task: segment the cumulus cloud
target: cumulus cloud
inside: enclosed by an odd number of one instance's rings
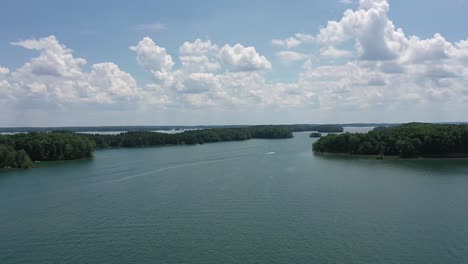
[[[167,71],[171,69],[174,65],[172,58],[168,53],[167,55],[166,49],[158,46],[156,44],[152,39],[148,37],[144,37],[138,44],[130,47],[131,50],[136,52],[137,56],[137,62],[144,68],[150,71],[156,72],[161,71]]]
[[[180,54],[183,55],[205,55],[211,52],[216,52],[218,51],[218,47],[217,45],[212,43],[210,40],[206,40],[196,39],[195,41],[191,42],[184,42],[182,46],[179,49]]]
[[[269,84],[263,74],[264,70],[271,68],[271,64],[265,57],[260,55],[253,47],[245,47],[239,44],[233,46],[225,45],[220,47],[208,40],[197,39],[192,42],[185,42],[179,49],[181,67],[169,70],[163,77],[155,78],[154,83],[146,85],[147,91],[167,94],[166,106],[175,108],[190,109],[212,108],[223,109],[239,107],[247,108],[272,107],[276,106],[300,107],[301,103],[311,104],[308,99],[314,98],[315,102],[318,97],[313,92],[306,92],[307,96],[301,93],[292,92],[298,86],[285,84]],[[209,64],[218,65],[210,70]],[[293,95],[287,101],[285,95]],[[305,56],[298,53],[299,57]]]
[[[55,36],[49,36],[49,37],[38,39],[32,39],[10,43],[15,46],[20,46],[27,49],[40,51],[40,55],[21,67],[15,74],[62,77],[79,77],[81,74],[81,66],[86,65],[86,60],[82,58],[75,58],[72,54],[72,50],[67,48],[66,46],[59,43]]]
[[[273,81],[265,76],[273,65],[253,47],[247,47],[239,43],[232,46],[222,43],[217,44],[207,39],[197,39],[182,43],[177,54],[168,54],[167,50],[147,36],[130,48],[135,54],[137,63],[153,77],[141,87],[131,75],[112,62],[105,62],[86,66],[87,60],[73,56],[73,51],[58,41],[54,36],[13,42],[12,45],[37,51],[37,55],[16,69],[0,67],[0,101],[2,105],[15,104],[31,108],[95,106],[129,107],[151,109],[158,108],[187,110],[213,108],[220,110],[233,109],[281,109],[316,112],[323,116],[337,112],[335,116],[357,113],[354,118],[391,111],[410,112],[417,107],[436,108],[445,105],[462,110],[468,99],[468,40],[448,41],[440,32],[427,39],[416,36],[409,36],[400,28],[396,28],[389,16],[390,4],[384,0],[361,0],[354,10],[346,10],[340,19],[328,22],[314,34],[298,33],[289,38],[272,40],[272,44],[282,48],[274,54],[283,62],[303,62],[296,81],[288,82]]]
[[[110,62],[105,63],[101,63],[92,65],[92,70],[89,75],[89,80],[90,84],[94,87],[102,87],[100,92],[104,92],[109,95],[110,98],[121,98],[127,100],[131,98],[139,95],[139,89],[136,81],[130,74],[123,71],[115,64]]]
[[[254,47],[244,47],[243,45],[239,44],[232,46],[226,44],[221,48],[219,55],[223,63],[229,67],[234,71],[249,71],[268,70],[272,68],[271,63],[263,56],[258,53]]]
[[[7,68],[5,67],[1,67],[0,65],[0,75],[5,75],[9,73],[11,71]]]
[[[184,81],[183,89],[180,90],[185,93],[205,93],[214,90],[219,84],[216,79],[215,75],[211,73],[191,73]]]
[[[271,101],[265,99],[270,93],[265,92],[270,88],[263,75],[263,71],[271,68],[271,63],[263,56],[258,53],[254,47],[245,47],[239,43],[233,46],[227,45],[220,47],[209,40],[197,39],[191,42],[184,42],[179,48],[179,59],[181,63],[179,68],[167,68],[163,71],[153,71],[153,83],[147,84],[145,90],[151,93],[156,93],[165,95],[165,107],[181,108],[224,108],[230,106],[268,105]],[[145,60],[141,56],[139,60]],[[144,68],[144,64],[139,64]]]
[[[427,61],[437,61],[447,59],[454,48],[452,44],[446,41],[444,37],[439,34],[435,34],[432,39],[424,39],[422,40],[415,36],[410,37],[406,42],[405,49],[401,54],[401,60],[405,62],[412,63],[421,63]]]
[[[317,38],[319,42],[326,44],[333,44],[345,42],[351,39],[355,40],[357,46],[362,59],[367,60],[389,60],[394,59],[397,55],[398,50],[401,46],[399,41],[403,34],[401,30],[395,31],[395,27],[388,17],[389,5],[386,0],[361,0],[357,11],[347,10],[344,14],[343,18],[339,21],[329,21],[326,27],[321,29]]]
[[[210,40],[205,40],[197,39],[193,42],[186,42],[179,48],[180,56],[180,60],[185,71],[194,72],[213,72],[220,69],[221,65],[218,61],[217,56],[219,49],[217,45],[210,42]]]
[[[87,72],[82,68],[86,63],[85,59],[73,57],[73,51],[59,42],[54,35],[45,38],[35,39],[30,39],[12,43],[12,45],[39,51],[40,54],[9,74],[2,82],[4,86],[8,86],[8,96],[16,99],[9,101],[21,104],[23,108],[36,107],[43,108],[59,106],[83,105],[92,106],[111,104],[119,102],[133,102],[142,96],[142,92],[131,75],[123,71],[116,65],[110,62],[91,65],[91,71]],[[124,108],[125,105],[118,105]]]
[[[396,28],[388,15],[390,6],[387,0],[361,0],[356,10],[346,10],[342,18],[336,21],[329,21],[325,27],[321,28],[315,39],[320,48],[318,58],[322,61],[321,65],[313,65],[309,60],[305,63],[301,73],[299,82],[307,85],[324,88],[323,92],[319,93],[322,107],[331,109],[340,105],[344,105],[348,108],[360,109],[374,107],[390,107],[407,103],[416,104],[430,104],[434,102],[450,102],[458,105],[462,100],[455,95],[459,94],[464,98],[463,91],[468,82],[466,62],[468,47],[467,41],[449,42],[439,33],[428,39],[422,39],[417,36],[407,36],[401,28]],[[342,64],[330,62],[326,58],[334,59],[339,58],[345,59]],[[354,48],[353,50],[337,49],[337,45]]]

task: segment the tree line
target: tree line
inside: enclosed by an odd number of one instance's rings
[[[211,129],[243,128],[253,127],[250,125],[237,125],[207,126],[200,125],[196,126],[105,126],[65,127],[8,127],[0,128],[0,132],[14,133],[17,132],[43,132],[60,131],[83,132],[91,132],[95,131],[99,132],[116,131],[142,132],[164,130],[170,130]],[[332,133],[343,132],[343,127],[340,125],[327,125],[305,124],[296,124],[292,125],[272,125],[276,127],[282,127],[290,129],[294,132],[307,131],[315,131],[327,133],[327,132]]]
[[[403,158],[418,157],[441,157],[464,156],[468,155],[468,125],[435,124],[419,123],[411,123],[392,127],[378,127],[367,133],[355,133],[331,134],[321,138],[313,144],[313,150],[317,152],[338,153],[365,155],[385,155],[398,156]]]
[[[187,144],[198,144],[227,141],[241,141],[255,138],[260,139],[281,139],[293,137],[292,132],[304,131],[333,132],[343,132],[343,127],[336,125],[315,125],[299,124],[297,125],[276,125],[221,127],[207,129],[193,130],[172,134],[143,131],[131,131],[114,135],[92,134],[81,134],[65,130],[58,130],[50,132],[38,132],[10,135],[0,135],[0,168],[8,167],[15,168],[29,168],[33,166],[33,162],[38,161],[72,160],[92,157],[94,150],[98,148],[132,147],[155,146]]]
[[[311,138],[319,138],[323,135],[321,133],[317,132],[313,132],[308,136]]]
[[[32,167],[34,161],[72,160],[91,157],[95,148],[133,147],[154,146],[189,144],[201,144],[210,142],[233,141],[240,141],[254,138],[263,139],[280,139],[293,137],[292,130],[286,127],[274,126],[253,126],[251,127],[229,128],[219,128],[187,131],[175,134],[171,134],[152,132],[127,132],[115,135],[89,134],[81,134],[68,131],[60,131],[33,133],[10,135],[0,135],[0,168],[8,167],[15,168],[28,168]]]
[[[290,138],[293,136],[291,130],[286,128],[274,126],[251,126],[253,127],[233,128],[219,128],[199,130],[192,130],[174,134],[159,133],[153,132],[127,132],[115,135],[106,135],[98,134],[88,135],[96,144],[97,148],[128,147],[156,146],[165,145],[194,144],[200,144],[213,142],[230,141],[241,141],[254,138],[263,139],[277,139]]]
[[[61,131],[48,133],[33,133],[10,135],[0,135],[0,167],[27,168],[32,167],[32,161],[70,160],[91,157],[96,145],[90,138],[85,135]]]

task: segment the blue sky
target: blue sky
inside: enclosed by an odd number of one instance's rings
[[[464,104],[468,101],[466,47],[468,18],[464,11],[468,9],[468,0],[438,1],[366,0],[356,1],[316,1],[73,1],[10,1],[3,3],[0,13],[1,36],[0,41],[0,78],[1,126],[74,125],[175,124],[316,123],[351,122],[463,121]],[[185,41],[192,47],[197,38],[204,49],[181,54],[181,48]],[[403,72],[396,73],[383,70],[384,66],[402,68]],[[195,68],[209,61],[214,68]],[[339,29],[326,23],[349,19],[338,24]],[[397,36],[400,27],[404,37]],[[160,62],[170,59],[164,66]],[[182,56],[190,66],[184,65]],[[290,46],[284,43],[293,39]],[[77,62],[81,57],[86,63]],[[150,41],[142,42],[146,36]]]

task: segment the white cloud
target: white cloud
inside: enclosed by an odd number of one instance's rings
[[[147,70],[154,72],[163,71],[169,71],[174,65],[174,63],[171,56],[167,54],[166,49],[158,46],[155,43],[152,39],[148,37],[144,37],[138,44],[134,46],[130,46],[131,50],[136,52],[137,56],[137,61],[141,66]]]
[[[205,40],[197,39],[193,42],[186,42],[179,48],[180,56],[180,60],[185,71],[192,72],[213,72],[219,70],[221,66],[218,61],[217,54],[219,50],[218,46],[216,44],[212,44],[210,40]]]
[[[281,52],[277,52],[276,54],[283,62],[288,63],[296,61],[301,61],[305,60],[309,58],[309,56],[303,53],[291,51],[279,51]]]
[[[346,50],[336,49],[336,48],[332,46],[328,46],[320,49],[320,55],[325,57],[336,58],[334,59],[341,58],[348,58],[352,56],[352,52]]]
[[[92,65],[92,70],[89,75],[89,81],[91,86],[98,87],[98,91],[101,93],[106,93],[109,98],[120,98],[126,100],[131,98],[140,96],[139,91],[136,80],[128,73],[121,70],[116,64],[109,62],[105,63],[101,63]]]
[[[40,51],[39,56],[33,58],[22,66],[11,73],[3,83],[8,83],[9,89],[9,96],[17,99],[11,100],[25,108],[67,107],[84,105],[93,106],[120,103],[119,107],[126,107],[122,102],[134,102],[144,95],[132,76],[124,71],[120,70],[118,66],[110,62],[91,65],[91,71],[87,72],[81,67],[86,64],[86,60],[74,57],[72,51],[62,44],[53,36],[40,39],[30,39],[12,43],[12,45]]]
[[[59,43],[55,36],[49,36],[49,37],[38,39],[39,40],[33,39],[10,43],[15,46],[20,46],[27,49],[40,51],[40,55],[24,65],[14,73],[16,74],[25,75],[51,76],[60,77],[65,77],[72,78],[81,76],[81,66],[87,63],[85,59],[73,57],[72,50]],[[22,76],[25,78],[28,76]]]
[[[455,49],[452,49],[452,53],[451,56],[463,60],[468,60],[468,38],[467,40],[463,40],[455,43]]]
[[[211,73],[191,73],[184,81],[184,85],[182,90],[181,91],[185,93],[205,93],[214,90],[219,84],[216,79],[215,75]]]
[[[223,63],[229,67],[234,71],[250,71],[267,70],[272,68],[271,63],[263,56],[258,53],[254,47],[245,47],[241,44],[237,44],[233,46],[228,45],[224,45],[220,51],[219,55]]]
[[[5,67],[1,67],[0,65],[0,75],[5,75],[9,73],[11,71],[7,68]]]
[[[383,0],[361,0],[355,10],[347,10],[338,21],[330,21],[315,35],[300,32],[289,38],[271,41],[276,45],[284,47],[275,54],[284,62],[305,61],[298,75],[297,81],[287,83],[272,81],[265,76],[267,70],[272,68],[270,61],[253,47],[222,45],[201,39],[182,43],[175,58],[147,36],[129,49],[135,52],[138,64],[152,74],[153,80],[140,86],[131,75],[112,62],[99,63],[85,67],[87,60],[73,56],[73,51],[62,44],[53,36],[16,42],[11,44],[33,50],[37,50],[39,54],[17,69],[0,68],[0,100],[2,106],[15,104],[24,108],[46,109],[50,107],[74,108],[81,105],[97,107],[134,108],[152,110],[177,111],[182,108],[188,115],[197,110],[204,114],[243,110],[268,115],[273,109],[286,109],[285,113],[305,113],[303,117],[316,113],[318,118],[341,118],[353,115],[354,120],[391,113],[405,120],[408,116],[423,117],[427,112],[415,113],[416,108],[441,110],[445,105],[455,109],[464,109],[468,98],[468,39],[452,43],[436,32],[432,38],[424,39],[417,36],[407,36],[402,29],[396,28],[389,17],[390,4]],[[313,45],[299,46],[313,41]],[[178,59],[178,67],[174,63],[173,58]]]
[[[312,43],[315,39],[315,37],[309,34],[301,33],[296,33],[294,37],[292,37],[284,39],[273,39],[272,42],[273,45],[285,47],[289,49],[293,48],[306,43]]]
[[[301,43],[301,41],[296,38],[292,37],[291,38],[283,39],[285,40],[279,39],[273,39],[272,42],[273,45],[282,46],[284,46],[288,48],[292,48],[300,45]]]
[[[193,42],[184,42],[183,44],[179,49],[180,54],[183,55],[206,55],[211,52],[216,52],[218,51],[218,47],[217,45],[212,43],[210,40],[205,40],[197,39]]]
[[[395,58],[400,46],[400,41],[403,34],[401,30],[395,31],[395,27],[388,17],[389,3],[385,0],[361,0],[359,8],[355,11],[351,10],[347,10],[344,14],[343,18],[339,21],[329,21],[326,27],[321,29],[317,38],[319,42],[326,44],[333,44],[345,42],[351,39],[355,40],[357,47],[362,59],[367,60],[390,60]]]
[[[402,60],[406,62],[413,63],[421,63],[421,62],[447,59],[454,48],[452,44],[446,41],[444,37],[439,34],[435,34],[432,39],[428,39],[422,40],[414,36],[410,38],[407,42],[407,47],[402,54]]]
[[[325,89],[322,93],[318,92],[322,108],[335,109],[340,105],[356,109],[376,107],[392,108],[394,106],[411,102],[413,106],[419,104],[426,105],[436,103],[459,104],[465,99],[457,98],[457,94],[466,99],[463,91],[468,81],[466,61],[468,53],[468,41],[461,41],[454,43],[449,42],[440,34],[436,33],[433,38],[423,39],[416,36],[406,36],[402,29],[397,29],[388,16],[390,6],[387,0],[360,0],[358,9],[345,11],[342,18],[337,21],[329,21],[326,27],[322,28],[316,38],[317,42],[321,47],[318,53],[323,65],[313,65],[309,60],[304,64],[299,83]],[[327,58],[347,58],[344,64],[328,63]],[[352,46],[348,44],[354,44],[354,51],[336,49],[334,45]],[[401,96],[405,94],[410,96]]]

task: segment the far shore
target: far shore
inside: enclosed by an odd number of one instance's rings
[[[468,154],[460,153],[449,154],[441,156],[435,157],[415,157],[403,158],[399,156],[393,155],[366,155],[346,153],[339,153],[321,152],[313,151],[314,154],[326,156],[352,157],[359,158],[379,160],[468,160]]]

